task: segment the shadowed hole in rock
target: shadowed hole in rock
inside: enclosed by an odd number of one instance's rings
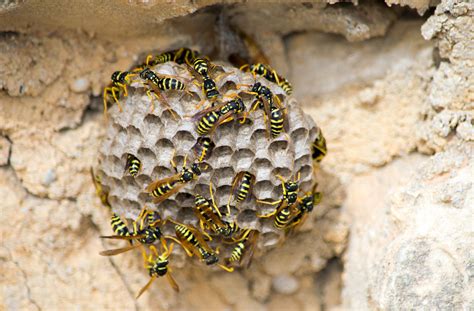
[[[312,173],[312,169],[311,165],[307,164],[309,165],[305,165],[299,170],[300,174],[300,180],[303,180],[309,177],[310,177],[311,173]]]
[[[195,215],[194,208],[192,207],[181,207],[180,209],[179,207],[178,218],[179,220],[180,218],[180,222],[187,224],[191,224],[196,226],[198,221]]]
[[[174,170],[164,166],[156,166],[153,170],[152,175],[151,173],[152,181],[153,182],[162,179],[170,177],[175,174]]]
[[[232,81],[227,81],[220,87],[219,92],[222,94],[226,94],[228,91],[233,90],[237,90],[237,88],[236,84]],[[226,100],[230,100],[233,98],[230,98],[226,97]]]
[[[294,163],[294,167],[295,171],[299,171],[303,166],[307,165],[311,165],[312,161],[310,155],[306,155],[299,157]]]
[[[166,138],[161,138],[156,144],[157,151],[159,154],[159,158],[166,157],[167,159],[168,164],[174,151],[174,145],[172,141]]]
[[[223,167],[225,168],[221,168],[214,170],[214,174],[212,180],[214,187],[219,187],[223,185],[230,184],[235,173],[232,167]]]
[[[251,210],[244,210],[239,213],[239,214],[237,218],[238,225],[244,228],[255,228],[257,224],[258,220],[257,215],[256,217],[255,211]]]
[[[263,181],[256,182],[254,186],[254,193],[258,193],[262,196],[258,198],[256,198],[260,200],[271,199],[271,196],[274,186],[271,182],[267,180],[263,180]]]
[[[273,176],[278,176],[276,175],[285,176],[291,176],[292,171],[285,167],[278,167],[274,169],[273,170],[271,174]]]
[[[139,172],[140,175],[145,169],[149,172],[152,169],[149,167],[144,167],[144,165],[154,163],[155,157],[155,153],[149,148],[143,147],[137,150],[139,151],[134,156],[138,158],[141,162],[141,168]]]
[[[216,203],[219,207],[223,205],[226,205],[229,199],[229,197],[231,194],[231,186],[229,185],[223,185],[214,190],[214,198],[216,201]]]
[[[194,195],[190,194],[192,193],[184,192],[178,192],[180,193],[176,194],[175,199],[180,206],[194,206]]]
[[[271,161],[265,158],[257,158],[259,159],[255,159],[252,165],[252,169],[256,172],[255,175],[265,175],[269,174],[273,167]]]
[[[299,128],[295,130],[290,134],[292,140],[295,141],[304,141],[304,140],[308,133],[308,130],[304,128]]]
[[[265,129],[258,129],[252,133],[250,140],[252,145],[255,146],[261,146],[265,145],[268,138],[268,131]]]
[[[194,137],[190,132],[183,130],[179,130],[174,136],[172,141],[179,142],[179,150],[182,151],[188,151],[193,147],[196,142]]]
[[[238,150],[234,152],[231,162],[236,164],[236,168],[240,166],[240,162],[246,163],[251,161],[253,159],[255,155],[253,151],[249,149],[238,149]]]
[[[160,117],[159,117],[155,115],[149,114],[145,116],[144,121],[146,128],[151,131],[153,130],[158,131],[163,125],[161,121]]]
[[[142,208],[137,202],[130,200],[127,199],[123,200],[124,204],[132,210],[139,212]]]
[[[138,175],[135,179],[135,182],[143,189],[145,189],[146,185],[147,185],[152,182],[152,178],[151,180],[150,176],[144,175],[140,174],[142,175]]]

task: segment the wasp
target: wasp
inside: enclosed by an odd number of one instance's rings
[[[155,279],[161,277],[166,276],[169,283],[173,289],[177,292],[179,292],[179,287],[177,283],[173,277],[171,273],[171,269],[169,266],[169,261],[168,259],[172,252],[174,244],[172,242],[169,247],[164,249],[166,250],[160,256],[155,246],[149,246],[152,253],[148,257],[144,256],[145,262],[145,266],[148,270],[150,279],[145,286],[141,289],[135,299],[137,299],[148,289]],[[156,257],[153,260],[153,254]]]
[[[293,90],[291,85],[289,81],[281,76],[277,74],[275,70],[269,66],[261,63],[253,64],[252,65],[246,64],[240,67],[240,70],[247,71],[251,72],[254,76],[258,75],[263,77],[267,80],[275,83],[283,89],[287,95],[291,95]]]
[[[174,155],[170,161],[176,173],[176,174],[170,177],[159,180],[153,182],[147,186],[146,190],[153,198],[153,203],[159,203],[170,197],[172,195],[180,190],[184,186],[201,175],[201,170],[198,162],[192,164],[190,168],[186,167],[186,163],[187,155],[184,159],[183,166],[181,172],[179,172],[176,165],[173,160]]]
[[[131,154],[128,154],[127,157],[127,161],[125,166],[125,170],[127,170],[130,174],[131,176],[136,177],[138,174],[141,168],[141,162],[138,158]]]
[[[263,108],[265,113],[265,118],[268,119],[268,129],[272,137],[274,138],[284,131],[288,132],[288,123],[286,113],[286,109],[282,108],[281,103],[278,97],[273,94],[269,88],[263,85],[259,82],[257,82],[252,86],[251,91],[245,92],[254,95],[256,99],[253,104],[252,111],[256,110],[258,106],[258,108]]]
[[[204,230],[209,230],[217,234],[228,235],[227,225],[222,221],[220,212],[217,207],[206,199],[200,194],[195,194],[195,208],[194,210],[196,215],[199,220],[201,229]]]
[[[173,240],[177,243],[182,246],[182,247],[190,258],[195,255],[208,265],[214,265],[216,264],[223,269],[230,272],[228,268],[218,263],[219,262],[219,258],[216,251],[215,251],[208,245],[204,239],[203,234],[208,240],[212,240],[212,238],[204,232],[200,232],[198,229],[191,225],[186,225],[182,224],[170,219],[169,221],[175,223],[175,228],[176,238],[172,236],[168,236],[166,237]]]
[[[241,241],[236,243],[236,246],[232,249],[230,257],[225,259],[225,266],[231,273],[234,269],[233,264],[237,262],[239,266],[244,266],[245,268],[249,268],[252,259],[259,235],[259,231],[251,229],[246,229],[243,234]]]
[[[298,200],[299,203],[297,207],[296,211],[293,216],[288,222],[284,229],[288,229],[295,228],[298,226],[302,225],[305,221],[309,213],[313,210],[314,206],[319,204],[321,202],[322,196],[321,192],[315,191],[317,184],[316,184],[311,192],[307,193],[304,197]]]
[[[109,194],[107,190],[106,192],[102,186],[101,178],[97,175],[95,175],[95,174],[92,167],[91,166],[90,171],[90,172],[92,179],[96,192],[97,195],[101,201],[102,204],[107,207],[111,208],[111,206],[108,200],[108,196]]]
[[[248,172],[247,171],[243,171],[243,172],[238,173],[234,178],[232,185],[232,191],[238,202],[241,202],[247,199],[255,181],[255,176]]]
[[[194,145],[193,150],[197,158],[197,160],[200,164],[202,162],[209,157],[210,157],[215,146],[214,142],[208,137],[199,137],[197,140],[196,144]]]
[[[127,237],[131,236],[130,230],[129,229],[126,223],[122,220],[120,216],[114,213],[113,214],[111,218],[111,226],[113,230],[116,234],[118,236]],[[130,244],[132,244],[132,242],[130,239]]]
[[[207,99],[212,101],[216,99],[220,95],[215,82],[211,77],[211,74],[210,74],[214,67],[209,61],[208,59],[202,58],[195,58],[192,65],[188,65],[188,69],[197,79],[201,81],[201,83],[195,83],[201,87],[202,91]],[[203,103],[201,103],[197,106],[199,106]]]
[[[205,199],[201,194],[195,194],[195,213],[198,218],[200,222],[200,226],[202,230],[208,230],[227,239],[227,238],[231,238],[234,240],[234,235],[240,231],[239,226],[234,222],[229,222],[223,219],[223,215],[221,213],[215,202],[212,187],[212,183],[209,184],[211,200]],[[230,214],[230,209],[227,215],[228,217]]]
[[[161,231],[158,225],[161,221],[161,217],[156,215],[157,212],[151,212],[144,207],[136,221],[133,222],[133,231],[130,232],[128,228],[118,215],[116,218],[112,217],[112,226],[117,235],[107,236],[101,236],[101,238],[112,239],[119,239],[132,241],[134,240],[140,242],[134,246],[132,242],[130,246],[116,249],[102,251],[99,255],[107,256],[111,256],[123,253],[146,244],[147,245],[153,244],[159,240],[164,247],[165,241]]]
[[[318,133],[317,131],[316,137],[311,147],[312,154],[312,158],[317,162],[319,162],[324,158],[327,153],[326,140],[324,137],[320,128],[318,128]]]
[[[274,222],[275,227],[279,228],[279,226],[289,221],[290,213],[292,212],[288,209],[297,202],[297,196],[299,189],[299,183],[300,175],[298,172],[297,178],[293,181],[289,181],[285,180],[282,176],[278,175],[277,176],[282,182],[282,199],[272,202],[257,200],[257,202],[265,204],[274,205],[278,205],[276,209],[272,212],[268,214],[262,215],[258,215],[258,217],[263,218],[267,218],[276,215],[275,224]],[[276,223],[278,220],[278,224]]]
[[[194,115],[192,119],[198,120],[196,127],[197,133],[202,136],[210,134],[220,125],[230,121],[236,118],[240,118],[242,115],[244,119],[239,122],[243,123],[245,122],[247,115],[245,111],[246,108],[241,98],[236,95],[236,98],[227,102],[216,105],[203,110]]]
[[[162,78],[160,77],[149,68],[147,67],[139,73],[141,79],[145,81],[150,88],[146,92],[147,95],[152,103],[152,110],[154,110],[153,98],[152,94],[160,101],[166,105],[170,110],[171,108],[168,102],[165,98],[161,93],[162,91],[173,90],[186,90],[185,85],[183,82],[175,78],[168,77]],[[176,118],[175,114],[172,115]]]
[[[131,77],[136,76],[136,74],[132,72],[126,71],[115,71],[111,76],[112,83],[104,89],[103,96],[104,110],[104,114],[107,115],[107,109],[108,99],[111,95],[118,106],[120,111],[122,111],[122,108],[119,102],[118,98],[123,90],[123,96],[128,96],[127,85],[131,83]]]
[[[174,61],[179,64],[183,64],[186,63],[186,64],[191,66],[196,58],[199,56],[199,52],[188,48],[183,48],[173,51],[174,52],[174,56],[173,61]]]

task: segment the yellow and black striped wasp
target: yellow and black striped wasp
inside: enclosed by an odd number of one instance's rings
[[[131,154],[127,154],[127,161],[125,166],[125,170],[127,170],[132,177],[136,177],[138,174],[141,168],[141,162],[138,158]]]
[[[107,114],[107,110],[108,98],[111,96],[117,104],[120,111],[123,111],[118,98],[122,92],[125,97],[128,96],[127,84],[128,86],[131,82],[131,77],[136,76],[136,73],[128,71],[115,71],[111,76],[112,81],[110,85],[104,88],[103,96],[104,112],[105,116]]]
[[[197,85],[201,87],[203,93],[208,100],[213,101],[217,99],[220,94],[217,88],[215,81],[211,77],[211,73],[215,67],[210,62],[207,58],[195,58],[192,65],[188,65],[188,70],[192,73],[194,77],[200,81]],[[200,107],[204,101],[203,101],[197,106]]]
[[[250,267],[251,262],[259,236],[259,231],[251,229],[245,229],[241,239],[232,250],[230,256],[224,260],[225,262],[225,266],[230,273],[234,270],[234,265],[242,266],[246,268]]]
[[[327,153],[326,140],[320,128],[318,128],[318,133],[317,131],[316,137],[311,147],[313,161],[319,162],[325,157]]]
[[[277,137],[284,131],[288,132],[288,121],[286,113],[286,108],[283,108],[280,99],[272,93],[270,89],[259,82],[257,82],[252,85],[239,84],[238,87],[243,86],[251,86],[251,91],[244,91],[244,92],[255,96],[255,101],[253,102],[251,111],[255,111],[258,107],[259,108],[264,110],[264,115],[268,125],[268,130],[273,138]]]
[[[137,66],[136,69],[140,70],[146,67],[157,66],[155,65],[162,64],[168,62],[173,61],[179,64],[185,63],[192,66],[193,60],[200,54],[196,51],[188,48],[183,47],[178,49],[167,51],[159,54],[155,56],[151,55],[147,56],[145,63]]]
[[[296,203],[299,189],[299,183],[300,175],[299,173],[294,181],[289,181],[285,180],[282,176],[278,175],[277,176],[282,182],[282,198],[276,201],[272,202],[257,200],[257,202],[265,204],[274,205],[278,205],[274,211],[270,213],[261,215],[256,215],[260,218],[267,218],[271,217],[275,215],[275,219],[274,226],[281,229],[285,227],[290,220],[292,211],[291,210],[292,206]]]
[[[304,223],[309,213],[313,210],[314,206],[319,204],[321,202],[322,196],[321,192],[315,191],[317,184],[316,184],[311,192],[307,193],[304,197],[298,200],[298,204],[296,208],[296,213],[295,211],[287,224],[283,229],[295,229],[300,226]]]
[[[152,104],[152,111],[154,110],[153,95],[166,106],[172,111],[170,106],[168,102],[165,98],[160,92],[171,90],[179,90],[186,91],[185,84],[181,81],[175,78],[169,77],[165,77],[163,78],[159,76],[149,68],[145,67],[139,74],[140,77],[145,83],[149,88],[146,92],[147,96],[149,97]],[[174,117],[176,117],[173,112]]]
[[[115,249],[107,250],[100,252],[100,255],[107,256],[111,256],[123,253],[143,245],[149,245],[153,244],[157,241],[160,241],[164,247],[165,245],[165,240],[159,226],[162,221],[158,212],[150,212],[145,206],[140,213],[139,217],[133,223],[133,228],[131,231],[121,219],[116,215],[112,217],[112,221],[111,223],[114,230],[117,235],[107,236],[101,236],[101,238],[112,239],[118,239],[139,242],[136,244],[130,243],[131,245],[126,247]]]
[[[222,216],[217,208],[213,203],[206,199],[200,194],[195,194],[195,204],[194,211],[199,221],[200,226],[202,231],[207,230],[216,234],[227,235],[227,225],[221,220]]]
[[[212,134],[217,127],[222,124],[238,118],[243,118],[239,123],[244,123],[248,113],[244,111],[246,109],[245,105],[240,97],[235,96],[235,98],[229,101],[210,107],[199,112],[193,116],[193,119],[197,121],[196,129],[198,134],[202,136]]]
[[[184,64],[185,62],[188,66],[193,64],[195,59],[199,56],[199,52],[185,47],[184,47],[174,51],[174,55],[173,60],[174,61],[179,64]]]
[[[260,63],[250,65],[246,64],[240,67],[240,70],[245,71],[251,72],[254,76],[258,75],[263,77],[267,80],[275,83],[283,89],[287,95],[291,95],[293,90],[291,85],[289,81],[281,76],[277,74],[275,70],[268,65]]]
[[[235,176],[233,181],[232,184],[232,193],[236,198],[237,202],[242,202],[249,197],[249,191],[250,193],[255,182],[255,176],[249,172],[245,171],[242,171]],[[230,200],[232,196],[228,198],[230,202]]]
[[[96,192],[97,195],[101,201],[101,203],[105,206],[109,208],[111,208],[111,206],[108,200],[108,196],[109,194],[107,190],[106,192],[102,186],[101,178],[97,175],[94,172],[92,167],[91,166],[90,171],[90,172],[92,179]]]
[[[176,238],[172,236],[166,236],[166,238],[174,240],[177,243],[182,246],[182,247],[190,258],[194,255],[200,258],[204,262],[208,265],[214,265],[216,264],[223,269],[230,272],[224,265],[218,264],[219,258],[216,251],[213,250],[207,243],[204,238],[204,236],[209,240],[213,240],[206,232],[201,232],[196,228],[192,225],[185,225],[170,219],[169,221],[175,224],[175,230]]]
[[[174,169],[176,174],[170,177],[158,180],[151,183],[147,186],[146,190],[153,198],[153,203],[160,203],[179,191],[183,187],[188,183],[200,176],[202,172],[199,163],[194,162],[189,169],[186,165],[187,155],[184,159],[183,166],[181,172],[179,172],[175,163],[174,164],[173,156],[170,162]]]
[[[148,270],[150,279],[145,286],[141,289],[135,299],[137,299],[149,288],[156,278],[166,276],[169,283],[173,289],[177,292],[179,292],[179,287],[177,283],[173,277],[171,273],[171,269],[169,266],[169,261],[168,259],[172,252],[174,243],[171,243],[168,249],[164,247],[164,251],[160,256],[155,246],[149,246],[152,253],[148,257],[144,256],[145,262],[145,266]],[[153,255],[155,258],[154,260]]]
[[[192,148],[195,155],[199,163],[203,162],[206,159],[210,157],[215,146],[214,142],[208,137],[204,137],[202,136],[197,139],[196,143]]]
[[[203,231],[206,230],[210,232],[221,236],[225,239],[230,239],[235,240],[235,235],[240,232],[240,227],[234,222],[236,221],[230,222],[224,220],[223,216],[220,211],[215,202],[214,197],[212,183],[209,184],[211,200],[205,199],[201,194],[195,194],[195,208],[194,210],[196,215],[199,220],[200,226]],[[229,209],[227,216],[231,215]]]

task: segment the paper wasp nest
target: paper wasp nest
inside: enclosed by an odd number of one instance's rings
[[[193,84],[194,78],[184,65],[169,62],[152,68],[157,74],[178,76],[185,83],[190,94],[180,91],[163,92],[175,115],[155,98],[153,111],[145,86],[136,81],[128,87],[129,95],[120,99],[123,113],[115,103],[109,110],[106,136],[100,149],[99,165],[96,169],[105,189],[109,191],[109,200],[114,212],[126,218],[135,219],[144,205],[159,212],[163,218],[170,217],[180,222],[199,225],[193,211],[194,194],[198,193],[209,199],[209,182],[214,186],[216,202],[220,208],[227,204],[234,176],[243,171],[248,171],[256,177],[252,193],[246,201],[238,203],[233,199],[231,213],[241,227],[257,229],[260,233],[257,250],[264,251],[274,246],[284,238],[284,232],[273,227],[273,218],[257,218],[256,213],[263,214],[272,211],[274,207],[257,203],[255,199],[266,200],[277,200],[281,198],[281,181],[276,177],[277,173],[287,179],[293,179],[300,172],[300,194],[311,190],[313,165],[311,155],[311,144],[315,138],[318,129],[312,119],[304,113],[295,100],[287,97],[281,88],[260,77],[255,78],[278,96],[287,110],[289,131],[274,139],[270,136],[263,109],[255,109],[244,124],[234,121],[220,125],[211,136],[215,146],[210,157],[203,162],[209,166],[197,180],[190,182],[180,192],[159,204],[153,204],[151,195],[144,190],[152,181],[168,177],[176,173],[170,163],[173,154],[179,171],[187,154],[188,167],[196,158],[192,150],[199,136],[196,131],[196,121],[191,118],[197,111],[196,106],[204,96],[200,87]],[[240,94],[249,112],[255,99],[254,95],[247,94],[255,80],[252,74],[242,72],[237,68],[217,63],[216,83],[221,95],[236,93]],[[125,169],[128,154],[134,154],[142,163],[142,167],[135,179]],[[162,228],[166,235],[175,233],[171,224]],[[181,257],[174,255],[173,264]]]

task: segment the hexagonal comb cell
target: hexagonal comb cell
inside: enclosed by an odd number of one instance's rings
[[[198,120],[193,118],[204,95],[201,88],[191,83],[194,78],[185,65],[170,62],[150,68],[156,73],[174,75],[187,83],[186,90],[195,94],[191,95],[182,91],[162,91],[165,102],[155,99],[151,102],[142,83],[134,83],[128,87],[128,97],[121,98],[122,112],[114,104],[109,111],[106,135],[99,152],[99,166],[95,171],[100,173],[104,188],[110,189],[110,201],[113,211],[125,217],[136,216],[144,205],[159,212],[163,218],[170,218],[180,222],[198,224],[194,209],[194,194],[198,193],[210,200],[209,184],[212,180],[216,203],[228,221],[237,221],[239,226],[256,229],[261,232],[258,253],[262,254],[284,238],[284,232],[273,227],[273,218],[260,218],[256,215],[274,210],[276,206],[264,205],[255,200],[277,201],[282,195],[281,181],[274,175],[278,174],[291,179],[300,171],[305,191],[310,191],[312,183],[311,178],[313,165],[310,145],[317,131],[315,124],[301,109],[295,100],[287,97],[279,87],[258,76],[256,79],[250,74],[224,64],[219,64],[216,76],[222,75],[216,83],[220,94],[219,103],[229,102],[235,94],[240,95],[248,113],[246,122],[242,124],[235,119],[218,126],[207,136],[215,145],[210,156],[206,157],[199,166],[201,174],[197,175],[176,193],[159,203],[153,203],[150,193],[145,190],[150,183],[176,175],[170,161],[173,156],[179,172],[181,172],[184,158],[187,154],[187,168],[191,168],[193,161],[197,161],[195,144],[199,136],[196,130]],[[248,94],[255,82],[260,82],[277,95],[286,109],[289,126],[289,131],[272,139],[269,121],[263,109],[250,110],[256,100],[255,94]],[[230,203],[231,215],[226,215],[234,177],[238,172],[249,172],[255,176],[255,182],[248,198],[240,203],[232,196]],[[127,153],[134,154],[141,162],[141,171],[135,178],[124,172]],[[177,250],[172,261],[183,261],[185,253]],[[167,234],[174,234],[173,225],[169,222],[162,230]],[[206,100],[199,109],[213,107],[213,103]],[[219,239],[214,239],[211,244],[218,243]],[[304,195],[302,190],[299,195]]]

